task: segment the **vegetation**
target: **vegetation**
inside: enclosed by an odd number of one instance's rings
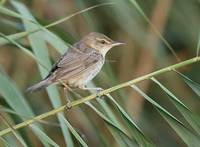
[[[0,146],[67,146],[71,147],[82,146],[106,146],[127,147],[140,146],[144,147],[155,146],[167,147],[172,146],[185,146],[198,147],[200,143],[200,104],[199,100],[200,94],[199,64],[200,36],[199,28],[200,24],[200,4],[198,0],[170,0],[160,1],[130,0],[122,1],[118,0],[90,1],[84,0],[64,1],[60,0],[54,1],[28,0],[30,1],[2,0],[0,4],[0,108]],[[92,31],[101,32],[114,39],[126,43],[126,46],[112,49],[108,55],[103,70],[89,85],[103,88],[99,95],[103,98],[97,98],[95,91],[84,91],[73,89],[68,94],[72,102],[69,110],[62,88],[55,86],[50,86],[45,90],[34,93],[25,93],[26,88],[45,77],[56,59],[67,50],[70,45],[77,41],[83,36]]]

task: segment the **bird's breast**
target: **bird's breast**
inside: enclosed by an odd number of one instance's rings
[[[87,69],[86,69],[81,73],[77,76],[70,79],[69,78],[68,84],[74,87],[79,87],[81,85],[85,85],[95,77],[100,71],[103,66],[105,60],[104,59],[103,57],[102,60],[100,60],[96,63],[91,66]]]

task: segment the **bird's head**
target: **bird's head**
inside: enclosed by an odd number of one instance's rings
[[[84,42],[87,46],[99,51],[104,57],[108,51],[113,47],[125,44],[120,42],[114,41],[108,37],[103,34],[95,32],[91,32],[93,33],[90,33],[84,37],[81,41],[82,42]]]

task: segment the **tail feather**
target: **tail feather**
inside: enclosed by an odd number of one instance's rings
[[[38,91],[42,89],[47,87],[48,85],[49,87],[49,83],[50,84],[48,80],[44,80],[40,82],[28,88],[27,88],[26,92],[33,92]]]

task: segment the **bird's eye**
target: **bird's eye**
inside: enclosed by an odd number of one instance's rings
[[[96,38],[97,41],[101,44],[109,44],[111,43],[107,40],[102,38]]]
[[[104,40],[100,40],[101,45],[102,44],[106,44],[107,42]]]
[[[96,38],[99,43],[104,44],[109,44],[109,42],[107,40],[99,38]]]

